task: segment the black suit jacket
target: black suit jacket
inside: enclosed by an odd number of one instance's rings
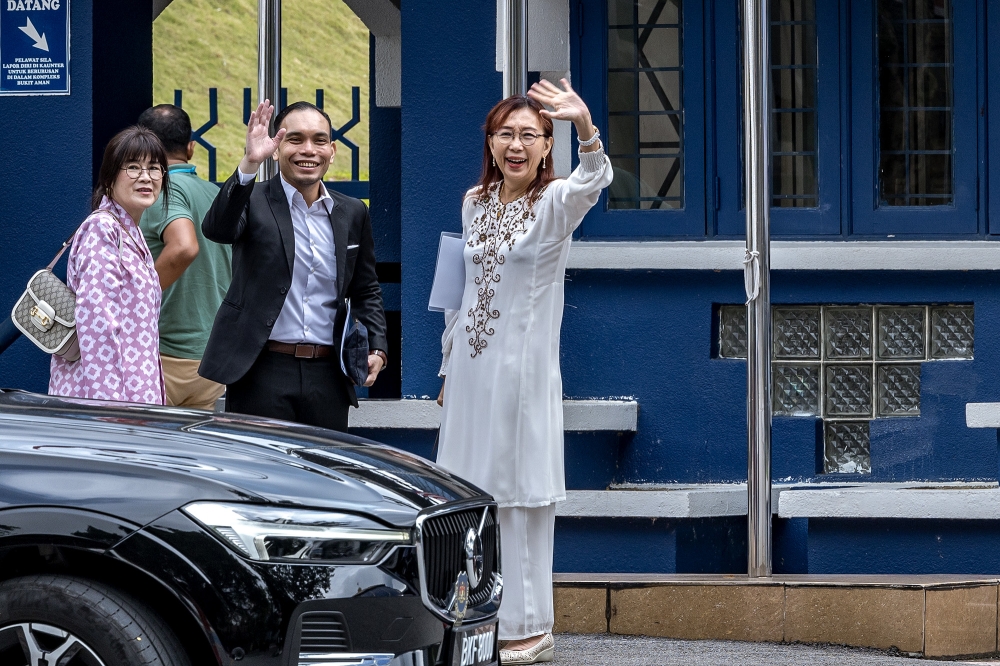
[[[295,251],[295,240],[289,205],[278,175],[264,183],[240,184],[235,172],[223,186],[201,225],[207,239],[233,245],[233,280],[217,315],[199,370],[199,375],[223,384],[232,384],[245,375],[261,352],[281,311],[291,282]],[[368,211],[363,202],[330,190],[334,205],[330,215],[335,245],[338,295],[340,299],[350,297],[353,315],[368,328],[370,349],[387,349],[385,316],[376,272],[373,236]]]

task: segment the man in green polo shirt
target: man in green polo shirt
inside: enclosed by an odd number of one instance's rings
[[[140,226],[154,258],[163,294],[159,324],[161,357],[168,405],[212,409],[225,390],[225,386],[200,377],[197,372],[215,317],[232,279],[231,247],[207,240],[202,233],[202,220],[218,194],[218,187],[198,177],[189,161],[193,155],[194,143],[191,139],[191,124],[188,114],[175,105],[163,104],[148,109],[139,116],[138,124],[151,130],[161,139],[167,154],[170,186],[166,203],[162,197],[142,215]]]

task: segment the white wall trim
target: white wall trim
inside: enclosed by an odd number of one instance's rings
[[[966,403],[966,417],[967,427],[972,428],[995,428],[1000,429],[1000,402],[993,402],[989,403]]]
[[[1000,270],[1000,243],[987,241],[775,241],[771,245],[771,269],[776,270],[933,270]],[[743,241],[660,241],[638,242],[577,241],[572,244],[567,269],[647,270],[741,270],[745,245]]]
[[[973,484],[955,484],[950,487],[938,487],[878,488],[878,484],[871,484],[865,487],[830,489],[789,489],[781,493],[778,515],[783,518],[860,518],[990,520],[1000,519],[1000,489],[994,483],[977,486]]]
[[[560,517],[668,518],[693,518],[747,515],[747,494],[745,485],[706,484],[702,486],[682,486],[669,490],[607,490],[603,491],[585,490],[567,491],[567,500],[556,505],[556,515]]]
[[[570,9],[568,0],[533,0],[527,3],[528,17],[528,71],[534,72],[557,71],[566,71],[570,69]],[[497,0],[496,27],[496,72],[504,71],[506,64],[507,0]]]
[[[433,400],[359,400],[359,409],[351,409],[349,413],[349,426],[355,428],[392,429],[437,429],[440,424],[440,408]],[[633,400],[564,400],[564,430],[571,432],[606,431],[625,432],[635,432],[637,427],[638,403]]]
[[[774,484],[772,491],[772,511],[783,518],[887,518],[1000,519],[1000,489],[996,483],[932,482],[829,484]],[[745,484],[667,484],[653,485],[631,484],[606,490],[567,490],[567,500],[557,504],[556,515],[561,517],[662,518],[695,518],[747,515],[747,490]]]
[[[401,107],[401,12],[390,0],[344,0],[350,9],[356,14],[375,37],[375,104],[379,107]]]

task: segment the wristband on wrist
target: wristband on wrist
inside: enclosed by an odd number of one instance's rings
[[[382,360],[383,364],[382,368],[384,369],[388,364],[386,352],[376,349],[369,353],[379,356]]]
[[[578,138],[579,145],[582,147],[587,147],[592,145],[598,141],[600,137],[600,133],[598,128],[594,125],[594,135],[589,139],[585,141]]]

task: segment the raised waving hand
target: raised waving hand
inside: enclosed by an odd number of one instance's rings
[[[252,112],[248,122],[244,157],[241,161],[239,168],[241,172],[249,174],[257,171],[259,167],[265,160],[273,155],[286,131],[284,128],[278,130],[273,138],[269,136],[269,125],[274,112],[274,106],[266,99]]]
[[[563,89],[544,79],[533,84],[527,95],[548,108],[540,112],[545,116],[554,120],[566,120],[574,123],[579,138],[584,141],[590,140],[594,133],[594,127],[589,109],[585,103],[573,89],[566,78],[560,80]],[[585,152],[589,150],[597,150],[598,144],[582,148]]]

